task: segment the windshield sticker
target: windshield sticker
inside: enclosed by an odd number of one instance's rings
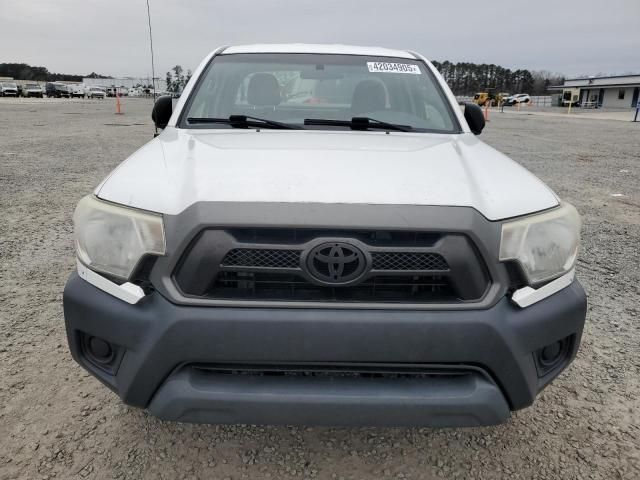
[[[418,66],[413,64],[394,63],[380,62],[367,62],[369,72],[380,73],[395,73],[418,74],[422,74]]]

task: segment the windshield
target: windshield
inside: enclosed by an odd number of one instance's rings
[[[6,83],[2,83],[2,86],[8,88],[17,88],[16,84],[14,83],[8,82],[4,82]]]
[[[406,126],[415,131],[446,133],[457,133],[460,129],[449,104],[431,72],[423,62],[404,58],[376,57],[353,55],[296,54],[235,54],[216,56],[200,78],[181,115],[180,126],[184,128],[233,128],[229,123],[207,123],[202,119],[226,119],[233,115],[243,115],[316,129],[348,129],[349,125],[305,125],[305,120],[314,119],[348,121],[355,117],[367,117],[382,122]]]

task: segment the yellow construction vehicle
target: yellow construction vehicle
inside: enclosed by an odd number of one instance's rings
[[[480,106],[484,106],[487,101],[491,101],[492,100],[492,96],[490,93],[486,92],[479,92],[474,95],[473,102]]]
[[[485,92],[479,92],[474,95],[473,102],[480,106],[484,106],[488,104],[489,106],[498,105],[504,101],[511,94],[505,92],[495,93],[491,91]]]

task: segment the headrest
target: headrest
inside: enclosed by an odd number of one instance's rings
[[[256,73],[251,78],[249,82],[247,94],[247,99],[250,104],[257,106],[274,106],[280,104],[281,100],[280,86],[275,76],[268,73]]]
[[[381,82],[373,80],[362,80],[356,87],[353,94],[351,107],[352,113],[356,115],[359,114],[383,110],[386,108],[386,94],[384,86]]]

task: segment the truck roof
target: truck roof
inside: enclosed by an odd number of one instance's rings
[[[327,54],[362,55],[371,56],[394,57],[413,59],[417,57],[406,51],[389,49],[377,47],[369,47],[334,44],[297,44],[260,44],[231,46],[226,48],[221,54],[258,53],[294,53]]]

